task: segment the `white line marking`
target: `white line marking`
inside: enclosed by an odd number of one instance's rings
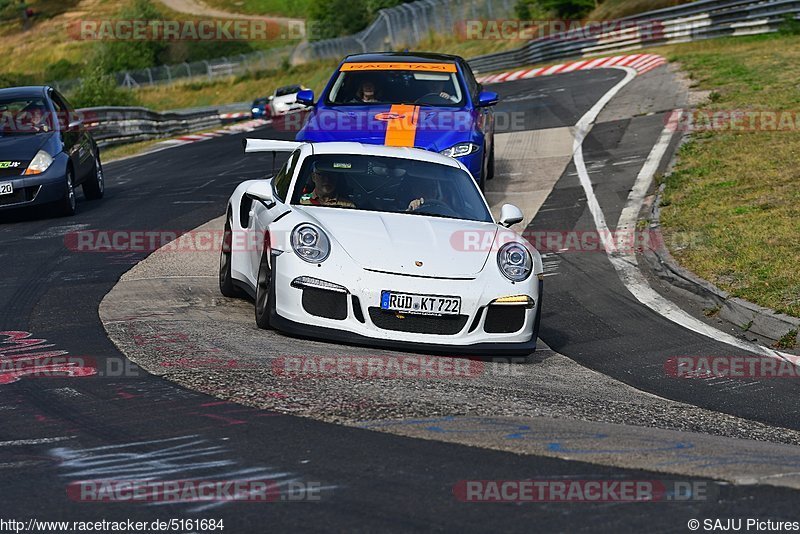
[[[653,290],[638,268],[635,255],[629,252],[621,254],[610,238],[611,234],[603,212],[595,195],[589,175],[586,169],[582,151],[582,144],[598,115],[611,99],[636,76],[636,71],[628,67],[617,67],[626,70],[626,77],[606,93],[577,123],[574,144],[574,160],[582,188],[587,197],[587,204],[608,256],[618,275],[625,286],[640,302],[660,315],[685,328],[715,340],[756,353],[790,361],[794,359],[788,354],[782,353],[761,345],[742,340],[699,321]],[[635,228],[637,218],[650,183],[667,149],[673,134],[668,124],[663,131],[640,171],[617,226],[618,230],[626,228]]]
[[[61,437],[42,438],[32,439],[19,440],[7,441],[0,441],[0,447],[11,446],[15,446],[34,445],[52,443],[73,439],[76,436],[63,436]]]

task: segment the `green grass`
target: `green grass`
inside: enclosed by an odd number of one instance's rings
[[[204,0],[204,3],[212,7],[230,12],[257,15],[273,15],[298,18],[305,18],[312,0]]]
[[[800,123],[799,119],[791,131],[713,132],[695,133],[681,150],[675,172],[666,179],[665,206],[661,213],[667,244],[670,236],[683,232],[699,232],[700,238],[692,246],[672,252],[681,264],[734,295],[793,316],[800,316],[800,177]],[[709,41],[653,50],[680,64],[690,75],[697,89],[713,91],[716,96],[703,108],[711,111],[730,110],[799,111],[800,104],[800,36],[759,36]]]
[[[153,139],[155,140],[150,140],[124,144],[103,148],[101,153],[103,165],[115,160],[139,154],[150,148],[154,145],[166,139]]]

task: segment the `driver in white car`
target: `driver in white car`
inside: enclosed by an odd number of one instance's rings
[[[408,212],[419,210],[425,204],[426,200],[433,201],[444,202],[438,184],[432,180],[418,180],[413,183],[415,193],[413,193],[414,198],[410,201],[406,210]]]
[[[353,202],[345,198],[340,198],[339,183],[338,176],[323,171],[314,164],[311,175],[311,179],[314,184],[313,192],[303,195],[299,202],[304,205],[316,205],[352,208],[356,207]]]

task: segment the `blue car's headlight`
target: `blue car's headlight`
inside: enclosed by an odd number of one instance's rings
[[[498,266],[502,274],[508,279],[515,282],[521,282],[527,279],[531,275],[533,264],[531,255],[527,248],[520,244],[515,242],[511,242],[502,246],[498,252],[497,259]]]
[[[460,143],[453,146],[440,152],[440,154],[453,158],[459,157],[466,156],[479,151],[480,150],[480,146],[476,144],[467,142],[465,143]]]
[[[291,235],[291,243],[294,251],[302,260],[312,263],[319,263],[324,261],[330,255],[330,241],[324,232],[318,227],[309,223],[305,223],[297,226],[293,231]]]
[[[54,159],[50,154],[43,150],[39,150],[29,164],[23,175],[33,175],[40,174],[46,171],[54,161]]]

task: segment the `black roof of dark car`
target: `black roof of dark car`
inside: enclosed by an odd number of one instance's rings
[[[352,62],[370,62],[393,61],[401,60],[406,61],[423,63],[444,62],[455,62],[463,59],[461,57],[453,55],[422,52],[386,52],[382,53],[372,53],[356,54],[347,56],[344,61],[345,63]]]
[[[20,87],[0,88],[0,98],[6,98],[33,97],[37,96],[42,97],[46,96],[47,86],[22,86]]]

